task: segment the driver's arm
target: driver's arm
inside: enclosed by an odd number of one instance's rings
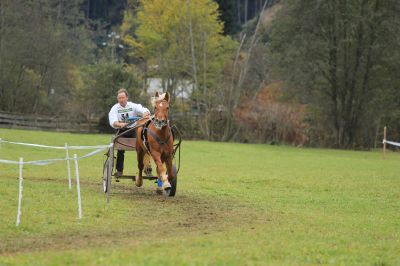
[[[116,129],[122,128],[126,126],[128,124],[123,122],[118,121],[118,112],[116,107],[114,107],[110,110],[109,115],[109,120],[110,126]]]
[[[142,117],[147,118],[150,116],[150,112],[149,109],[148,109],[144,107],[140,104],[133,104],[134,112],[137,115]]]
[[[128,124],[124,122],[115,121],[113,124],[113,127],[116,128],[122,128],[126,126]]]

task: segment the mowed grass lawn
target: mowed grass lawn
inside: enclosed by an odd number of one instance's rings
[[[20,227],[15,226],[18,198],[18,165],[0,164],[0,265],[161,265],[313,265],[317,264],[350,265],[400,265],[400,155],[391,151],[385,161],[379,151],[367,152],[298,148],[281,146],[185,141],[182,145],[182,164],[178,179],[178,190],[175,198],[156,195],[154,182],[146,181],[141,189],[128,180],[113,184],[110,204],[102,191],[101,176],[104,157],[101,153],[79,161],[83,207],[83,219],[78,221],[76,186],[73,182],[73,191],[68,191],[66,163],[61,162],[46,166],[24,166],[23,201]],[[0,129],[0,139],[63,146],[66,141],[70,145],[97,145],[109,143],[111,135],[88,135]],[[27,160],[65,157],[62,151],[12,145],[3,143],[0,148],[0,159],[15,160],[22,156]],[[136,154],[128,151],[125,166],[127,173],[136,173]],[[79,156],[89,151],[79,151]]]

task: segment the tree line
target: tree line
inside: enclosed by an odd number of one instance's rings
[[[315,139],[319,136],[323,137],[323,143],[338,147],[371,147],[382,138],[381,132],[384,125],[390,125],[394,132],[399,129],[398,113],[399,77],[396,73],[399,67],[399,6],[396,0],[372,0],[350,1],[343,0],[325,1],[303,1],[287,0],[284,5],[281,13],[270,30],[270,46],[271,56],[278,78],[284,80],[288,91],[301,102],[307,105],[309,110],[307,116],[309,127],[313,132],[310,136]]]
[[[160,80],[161,89],[172,93],[173,117],[188,137],[220,141],[258,142],[348,148],[369,148],[377,145],[383,125],[389,124],[395,133],[400,128],[398,91],[399,28],[398,7],[395,0],[334,0],[330,1],[270,0],[249,1],[245,0],[128,0],[124,1],[60,0],[17,1],[1,0],[0,5],[0,110],[4,111],[54,115],[83,120],[100,119],[99,129],[107,130],[107,111],[115,101],[115,90],[124,86],[135,101],[148,103],[147,90],[152,79]]]

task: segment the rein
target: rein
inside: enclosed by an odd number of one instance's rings
[[[132,148],[135,148],[135,146],[128,145],[120,142],[121,141],[118,141],[119,138],[128,133],[135,130],[140,127],[144,127],[146,123],[136,123],[139,122],[141,120],[143,120],[143,118],[132,122],[129,126],[130,126],[128,129],[120,133],[121,129],[118,129],[116,135],[113,139],[113,142],[115,142],[121,145]]]

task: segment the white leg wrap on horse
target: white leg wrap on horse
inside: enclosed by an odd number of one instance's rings
[[[168,175],[163,175],[162,178],[163,183],[163,187],[164,189],[172,187],[171,186],[171,185],[168,180]]]

